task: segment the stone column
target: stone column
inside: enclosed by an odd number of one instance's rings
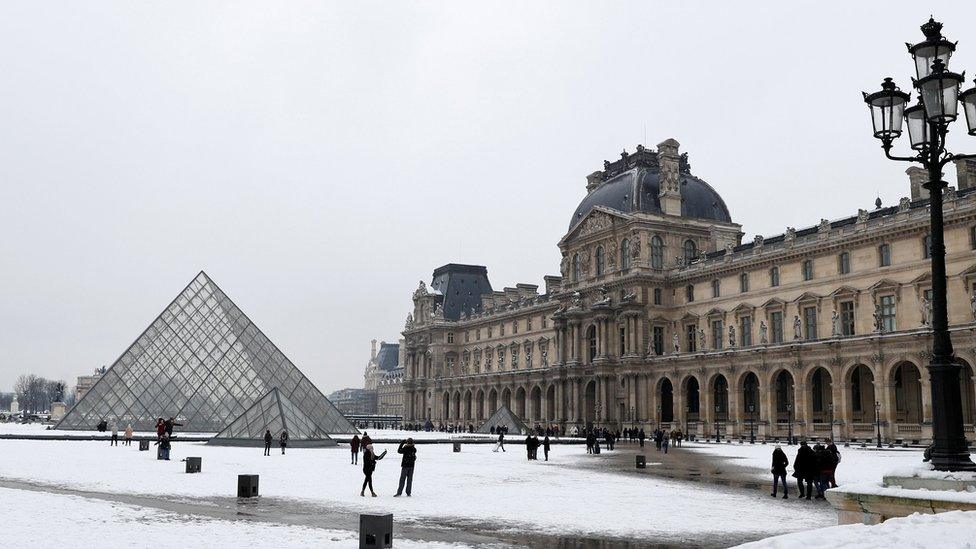
[[[715,415],[714,408],[714,395],[713,391],[709,390],[707,386],[707,380],[703,380],[699,388],[699,421],[704,424],[698,432],[704,437],[708,435],[710,429],[714,434]]]
[[[729,423],[734,422],[734,426],[731,425],[727,426],[732,430],[726,434],[739,436],[743,435],[744,423],[748,416],[747,412],[744,411],[744,393],[741,386],[734,386],[730,385],[728,394],[729,396]],[[734,376],[730,383],[734,383]]]
[[[812,399],[809,392],[810,388],[807,384],[794,378],[793,389],[793,419],[794,423],[793,428],[794,436],[798,437],[813,434],[812,417]]]
[[[851,437],[852,420],[850,416],[850,406],[848,402],[849,389],[847,384],[835,382],[835,377],[831,371],[831,402],[833,405],[833,415],[835,424],[832,428],[833,436],[845,441]]]

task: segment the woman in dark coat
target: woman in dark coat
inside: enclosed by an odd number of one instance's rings
[[[365,476],[360,496],[365,497],[365,490],[368,486],[371,492],[372,497],[377,497],[372,484],[372,475],[376,466],[376,462],[382,459],[386,455],[386,451],[379,455],[376,455],[373,450],[373,445],[371,444],[365,446],[363,458],[363,471]]]
[[[351,459],[351,464],[358,464],[358,455],[360,448],[360,439],[358,435],[354,435],[350,443]]]
[[[771,471],[774,477],[772,497],[777,497],[778,482],[781,481],[783,488],[783,499],[788,499],[788,490],[786,478],[787,468],[789,461],[785,453],[778,444],[772,454],[772,464]]]
[[[806,495],[806,499],[810,499],[813,494],[813,471],[815,458],[813,454],[813,450],[808,446],[806,441],[802,441],[796,455],[794,462],[794,472],[792,476],[796,478],[797,486],[801,499]],[[806,490],[804,490],[804,481],[806,484]]]
[[[280,444],[282,455],[284,455],[287,444],[289,437],[287,431],[283,430],[280,435]]]

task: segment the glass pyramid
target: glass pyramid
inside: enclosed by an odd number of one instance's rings
[[[493,426],[497,430],[499,426],[508,427],[508,434],[528,434],[529,429],[523,421],[506,406],[503,405],[490,417],[485,422],[476,432],[486,434],[490,433]]]
[[[242,445],[262,445],[266,430],[270,430],[276,444],[283,429],[289,433],[289,446],[302,446],[308,443],[335,444],[324,429],[320,427],[275,387],[270,392],[258,401],[209,441],[210,444]]]
[[[100,420],[117,420],[120,426],[131,424],[135,430],[154,430],[157,418],[175,417],[184,432],[219,432],[275,388],[318,427],[328,433],[359,433],[335,407],[251,321],[202,270],[153,322],[54,428],[93,430]]]

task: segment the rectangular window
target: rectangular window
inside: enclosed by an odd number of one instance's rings
[[[513,320],[512,327],[512,332],[513,334],[517,334],[518,332],[518,320]]]
[[[851,336],[855,335],[855,320],[854,301],[845,301],[840,303],[840,311],[841,333],[845,336]]]
[[[621,327],[619,329],[619,352],[618,356],[624,356],[626,353],[626,333],[625,328]]]
[[[972,249],[976,250],[976,226],[972,226],[974,227],[970,227],[969,233],[970,237],[970,243],[971,249]]]
[[[891,253],[889,244],[883,244],[878,247],[879,259],[879,265],[882,267],[891,266]]]
[[[931,235],[926,234],[923,239],[923,259],[930,259],[932,251],[932,242]]]
[[[749,278],[747,273],[740,274],[740,292],[745,293],[749,291]]]
[[[547,317],[543,316],[542,317],[541,319],[542,329],[546,329],[548,325],[548,321]]]
[[[689,285],[687,286],[686,287],[686,302],[690,302],[689,303],[694,301],[694,285]]]
[[[783,343],[783,311],[776,311],[771,313],[770,314],[770,323],[771,339],[772,343]]]
[[[711,323],[712,330],[713,348],[717,350],[723,348],[722,341],[723,343],[723,322],[720,320],[716,320]]]
[[[505,326],[504,324],[500,324],[499,327],[499,336],[504,336],[505,334]]]
[[[896,314],[895,297],[892,295],[889,295],[880,297],[881,315],[881,321],[884,331],[889,332],[895,331],[896,327]]]
[[[464,339],[466,343],[470,341],[470,332],[468,331],[465,332],[465,337]]]
[[[805,331],[805,338],[809,340],[817,339],[817,314],[816,307],[805,307],[803,310],[803,320]]]
[[[713,298],[717,298],[720,297],[720,281],[718,280],[713,280],[712,283],[712,290]]]
[[[697,324],[691,324],[686,326],[686,339],[687,343],[686,347],[689,352],[697,352]]]
[[[752,321],[751,316],[747,316],[740,319],[740,336],[741,346],[747,347],[752,345]]]
[[[849,274],[851,269],[850,262],[850,254],[847,252],[842,252],[839,257],[839,264],[838,266],[839,270],[839,274]]]
[[[773,267],[770,271],[770,285],[773,287],[778,287],[780,284],[780,278],[779,271],[778,267]]]
[[[653,288],[653,305],[662,305],[662,290],[659,288]]]
[[[480,340],[481,338],[481,330],[479,327],[476,331],[476,340]]]
[[[654,326],[652,330],[653,336],[653,347],[655,355],[664,355],[664,328],[660,326]]]
[[[802,263],[802,270],[803,278],[806,282],[813,279],[813,264],[812,260],[807,260]]]

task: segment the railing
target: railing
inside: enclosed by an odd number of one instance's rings
[[[866,431],[871,432],[876,430],[876,424],[872,423],[852,423],[852,431],[857,432],[862,432]]]
[[[911,424],[897,424],[896,427],[898,433],[921,433],[922,429],[921,425]]]
[[[971,424],[967,424],[965,425],[964,426],[964,432],[972,433],[976,433],[976,425]]]
[[[813,432],[830,432],[832,427],[831,423],[813,423]]]

